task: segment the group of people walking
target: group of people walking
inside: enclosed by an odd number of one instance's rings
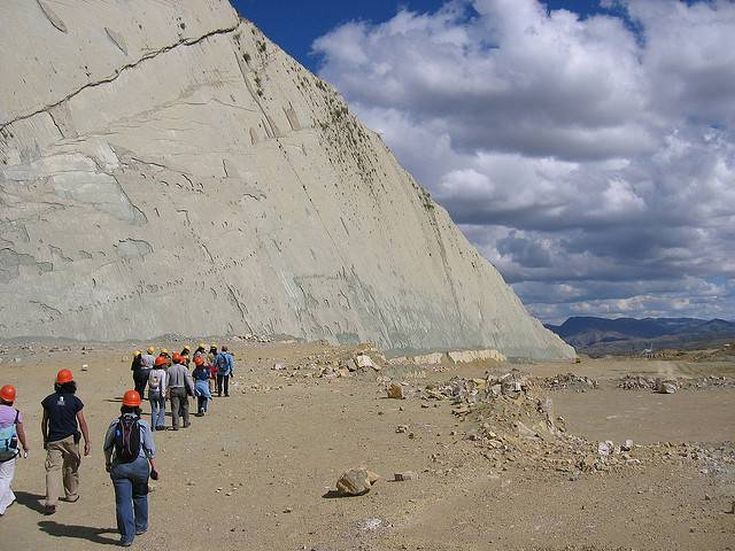
[[[156,348],[152,346],[147,349],[146,353],[135,351],[131,367],[135,389],[143,399],[146,391],[151,407],[151,426],[154,431],[165,430],[166,399],[170,401],[172,424],[172,430],[177,431],[181,427],[186,428],[190,427],[188,396],[197,397],[197,416],[203,416],[208,412],[214,386],[219,397],[229,397],[229,380],[234,374],[234,360],[226,345],[219,350],[215,343],[209,347],[201,342],[192,355],[190,346],[185,345],[181,351],[170,354],[167,349],[161,349],[156,356]],[[190,373],[189,369],[193,362],[194,368]]]
[[[155,461],[156,448],[152,432],[165,429],[165,411],[167,398],[171,401],[172,429],[177,431],[181,420],[184,428],[189,427],[188,396],[196,396],[198,400],[198,416],[204,415],[212,398],[211,384],[216,381],[217,395],[229,396],[229,380],[234,371],[234,359],[225,346],[218,352],[214,344],[207,354],[205,345],[199,345],[193,356],[194,371],[189,373],[189,347],[171,355],[163,348],[156,357],[152,347],[144,354],[136,352],[132,369],[136,388],[124,392],[119,416],[111,421],[105,434],[103,445],[106,469],[112,481],[115,494],[117,524],[123,547],[131,546],[135,536],[145,533],[148,527],[148,479],[158,480],[159,476]],[[41,402],[43,413],[41,427],[46,458],[46,496],[44,514],[55,514],[60,501],[74,503],[79,500],[79,468],[82,456],[90,455],[91,441],[82,400],[76,395],[77,386],[71,371],[63,368],[56,375],[53,392]],[[28,457],[30,450],[22,413],[14,407],[18,390],[12,384],[0,387],[0,518],[17,498],[11,489],[17,458]],[[146,388],[151,406],[151,424],[142,419],[141,407]],[[79,449],[82,437],[85,445]]]

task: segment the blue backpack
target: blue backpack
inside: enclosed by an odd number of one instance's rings
[[[19,417],[19,412],[17,409],[14,423],[4,428],[0,428],[0,462],[11,460],[18,456],[19,453],[17,431],[16,427]]]

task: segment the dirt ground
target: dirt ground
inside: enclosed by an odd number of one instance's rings
[[[324,368],[354,356],[354,350],[317,344],[233,342],[237,363],[232,396],[215,400],[207,417],[193,418],[191,429],[155,434],[161,479],[152,483],[150,532],[135,539],[134,549],[307,550],[502,550],[735,549],[735,514],[730,514],[735,498],[735,387],[680,391],[671,395],[617,389],[616,380],[626,374],[660,374],[668,376],[734,375],[735,366],[632,360],[585,360],[580,364],[488,365],[436,368],[386,366],[379,372],[368,369],[342,377],[317,377]],[[106,425],[118,414],[122,392],[131,386],[130,353],[134,345],[95,345],[84,351],[80,344],[6,343],[0,347],[0,383],[16,385],[32,448],[30,458],[19,461],[13,486],[18,500],[0,520],[0,549],[98,549],[117,544],[113,492],[100,446]],[[597,380],[599,387],[583,392],[545,389],[567,431],[585,438],[571,441],[585,450],[552,447],[548,434],[513,448],[519,436],[503,433],[505,425],[481,407],[469,414],[459,414],[453,401],[427,399],[422,393],[427,385],[441,385],[455,377],[482,378],[486,372],[503,374],[515,366],[522,374],[542,378],[570,372]],[[54,373],[64,367],[73,369],[92,434],[93,454],[82,462],[80,502],[61,505],[55,516],[43,517],[44,459],[40,435],[40,401],[52,390]],[[330,492],[342,471],[363,464],[383,476],[367,495],[332,499]],[[628,438],[640,444],[618,460],[577,467],[577,461],[605,439],[619,443]],[[395,400],[385,397],[387,379],[406,382],[407,399]],[[393,474],[409,470],[418,474],[415,480],[393,483]],[[518,409],[514,401],[499,397],[497,404]],[[182,343],[156,343],[177,350]]]

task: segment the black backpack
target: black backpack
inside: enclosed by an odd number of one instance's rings
[[[119,419],[115,430],[114,445],[115,459],[117,463],[130,463],[136,460],[139,456],[141,445],[141,439],[139,421],[137,416],[130,414],[123,414]]]

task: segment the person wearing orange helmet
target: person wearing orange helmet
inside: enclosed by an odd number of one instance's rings
[[[195,392],[198,404],[196,416],[201,418],[208,410],[208,404],[212,397],[209,387],[210,371],[204,360],[201,356],[196,356],[194,359],[195,368],[192,373],[192,377],[195,383]]]
[[[11,488],[15,470],[16,461],[20,451],[18,444],[22,445],[24,457],[27,457],[29,449],[26,438],[21,412],[13,407],[16,397],[16,388],[11,385],[4,385],[0,390],[0,517],[4,515],[8,507],[14,502],[16,497]]]
[[[83,412],[84,404],[76,395],[77,388],[71,370],[63,369],[57,373],[53,392],[42,401],[43,415],[41,424],[44,446],[47,452],[46,464],[46,492],[45,515],[55,514],[61,490],[62,476],[65,501],[72,503],[78,501],[79,471],[81,456],[79,446],[81,434],[84,438],[84,455],[88,456],[90,452],[90,441],[87,423]]]
[[[121,545],[127,547],[133,544],[135,536],[145,533],[148,528],[148,481],[149,477],[155,480],[159,477],[155,462],[156,449],[151,429],[147,422],[141,418],[141,397],[137,391],[129,390],[124,393],[120,416],[111,422],[106,433],[103,446],[107,470],[113,483],[115,495],[117,524],[121,539]]]
[[[155,359],[154,369],[150,370],[148,381],[148,396],[151,407],[151,429],[157,431],[165,430],[165,420],[166,398],[168,385],[167,362],[166,358],[160,356]]]
[[[179,430],[179,423],[180,417],[183,421],[183,428],[187,428],[190,426],[189,415],[189,404],[188,397],[194,395],[194,384],[188,369],[182,364],[180,355],[177,352],[174,356],[174,365],[168,369],[168,379],[167,386],[169,397],[171,402],[172,422],[172,430],[176,431]]]

